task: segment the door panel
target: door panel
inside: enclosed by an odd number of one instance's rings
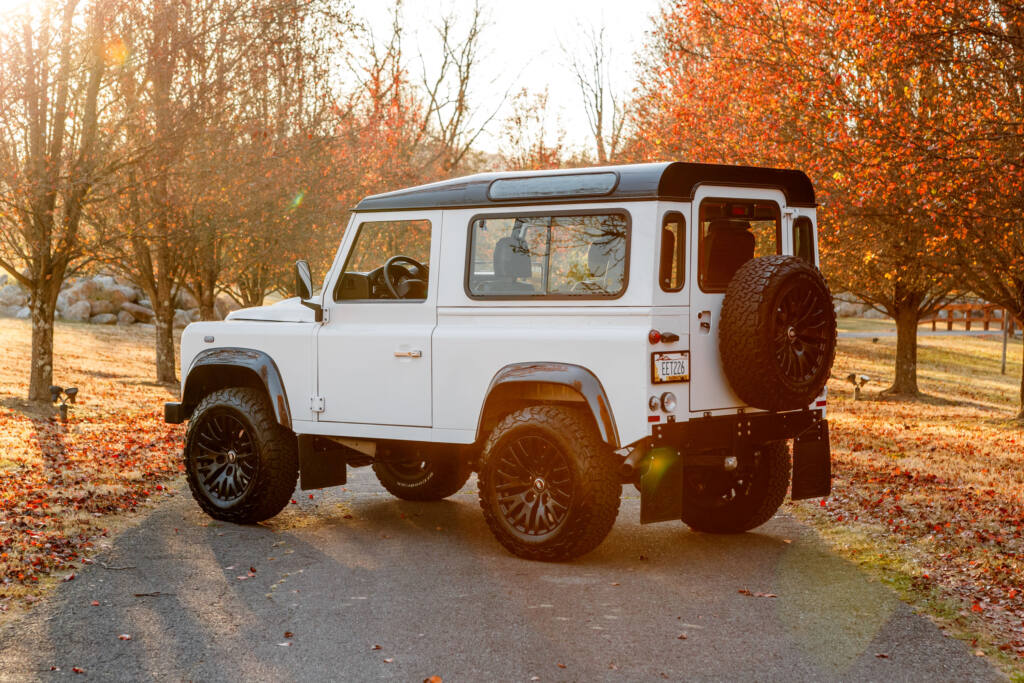
[[[318,337],[318,389],[325,403],[319,421],[427,427],[432,425],[431,384],[431,339],[436,322],[437,276],[436,268],[431,268],[425,300],[368,299],[335,301],[329,304],[329,321],[321,327]],[[441,215],[440,211],[401,215],[373,217],[373,222],[430,220],[429,266],[439,263]],[[386,241],[380,245],[378,260],[384,260],[405,247]],[[360,249],[358,234],[351,249]],[[341,277],[346,268],[340,268],[336,278]],[[363,229],[364,223],[353,229]]]
[[[722,368],[718,339],[721,308],[724,297],[724,279],[716,285],[715,278],[721,276],[707,259],[709,241],[702,245],[701,207],[705,200],[734,199],[739,203],[753,200],[759,202],[767,200],[778,205],[778,227],[775,233],[776,248],[769,253],[784,252],[785,210],[784,196],[779,191],[730,188],[702,187],[696,193],[690,212],[690,272],[694,274],[690,282],[690,308],[689,326],[691,355],[690,410],[696,412],[730,409],[744,406],[743,402],[732,390]],[[764,221],[752,214],[748,217],[729,215],[730,207],[725,207],[721,222],[728,236],[718,238],[714,250],[720,255],[719,249],[725,249],[725,256],[720,264],[728,272],[744,261],[733,250],[753,249],[753,254],[762,255],[768,252],[766,240],[772,239]],[[732,234],[728,229],[744,222],[748,223],[750,236]],[[705,259],[706,271],[701,271],[701,259]],[[701,273],[714,275],[702,280]]]

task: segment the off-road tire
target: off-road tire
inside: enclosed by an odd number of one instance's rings
[[[401,499],[411,501],[437,501],[449,497],[463,488],[471,473],[471,467],[455,454],[448,456],[427,453],[422,456],[423,468],[414,473],[398,464],[393,465],[386,462],[373,463],[372,468],[382,486],[391,494]]]
[[[758,446],[757,466],[752,477],[751,489],[748,495],[710,504],[695,497],[686,477],[691,481],[699,474],[684,472],[683,522],[696,531],[721,534],[741,533],[756,528],[771,519],[784,501],[790,483],[791,473],[791,461],[787,441],[775,441]]]
[[[250,388],[227,388],[212,392],[202,399],[193,413],[188,426],[184,453],[186,477],[193,496],[203,510],[214,519],[249,525],[274,517],[288,504],[296,485],[299,471],[296,439],[293,433],[278,423],[265,395],[260,391]],[[227,507],[215,504],[204,490],[196,468],[197,434],[207,415],[212,415],[215,411],[228,412],[242,423],[255,445],[256,469],[251,484],[240,499]]]
[[[759,408],[776,411],[804,408],[820,395],[830,375],[836,348],[836,318],[829,289],[819,270],[801,258],[778,255],[752,259],[739,268],[726,290],[720,315],[719,348],[724,371],[732,388],[744,403]],[[795,295],[809,313],[788,322],[789,303]],[[808,360],[808,371],[801,368],[802,360]]]
[[[578,409],[552,405],[537,405],[524,408],[506,416],[491,432],[482,452],[479,471],[479,500],[487,524],[498,541],[511,553],[527,559],[546,561],[563,561],[581,556],[597,547],[611,530],[618,513],[622,486],[617,461],[610,447],[602,441],[590,416]],[[556,456],[571,474],[567,509],[559,526],[542,537],[530,538],[512,528],[501,507],[495,487],[499,475],[497,469],[504,452],[521,438],[542,438],[557,452]]]

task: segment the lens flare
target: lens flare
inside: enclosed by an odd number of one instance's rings
[[[104,52],[105,63],[109,66],[122,66],[128,61],[129,53],[127,45],[119,38],[115,38],[106,45]]]

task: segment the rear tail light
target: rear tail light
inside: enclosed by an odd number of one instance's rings
[[[661,334],[657,329],[652,329],[649,333],[648,338],[650,344],[658,344],[661,340]]]

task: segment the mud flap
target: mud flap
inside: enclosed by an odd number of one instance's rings
[[[679,521],[682,517],[683,491],[683,462],[678,451],[672,448],[662,447],[652,449],[643,461],[646,468],[641,478],[641,524],[673,520]]]
[[[348,449],[328,439],[312,435],[298,435],[298,447],[301,490],[316,489],[345,484],[347,479],[347,461],[345,455]]]
[[[819,420],[794,439],[793,457],[792,499],[797,500],[829,496],[831,489],[831,473],[830,444],[828,424],[827,420]]]

